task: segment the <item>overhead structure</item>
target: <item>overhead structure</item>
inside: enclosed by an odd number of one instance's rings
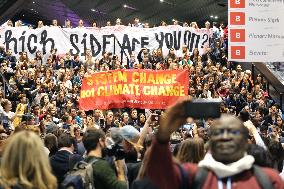
[[[37,20],[43,20],[45,23],[50,24],[52,20],[56,18],[62,26],[67,18],[70,19],[73,25],[77,25],[79,19],[84,20],[86,25],[90,26],[95,21],[100,26],[104,26],[109,19],[114,24],[116,18],[121,18],[124,26],[133,21],[134,17],[139,17],[141,22],[148,22],[151,26],[158,25],[162,20],[172,24],[173,18],[181,23],[195,21],[203,24],[204,21],[208,20],[212,22],[215,21],[227,21],[227,0],[162,0],[164,1],[156,0],[75,0],[0,0],[0,25],[10,19],[14,21],[20,19],[24,21],[28,21],[32,24],[36,25]]]

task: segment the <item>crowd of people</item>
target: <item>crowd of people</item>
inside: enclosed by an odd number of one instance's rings
[[[27,27],[31,29],[36,28],[41,28],[45,26],[50,26],[66,28],[81,28],[87,26],[89,26],[89,24],[85,24],[83,20],[81,18],[76,25],[72,24],[71,20],[67,19],[65,20],[63,25],[60,25],[57,19],[53,19],[50,25],[48,24],[44,24],[43,20],[39,20],[36,26],[35,26],[31,24],[24,24],[21,20],[17,20],[14,24],[12,20],[8,20],[3,26],[16,27],[23,27],[23,26]],[[141,23],[139,17],[135,17],[133,23],[129,23],[125,26],[144,28],[150,28],[150,24],[147,22],[145,23]],[[117,18],[113,24],[109,19],[104,26],[100,26],[103,27],[116,26],[120,26],[124,25],[121,19]],[[189,25],[187,22],[183,22],[182,25],[184,27],[192,27],[197,29],[199,25],[195,22],[191,22]],[[171,25],[180,25],[179,21],[173,18],[172,23],[168,24]],[[99,27],[99,26],[95,20],[90,26],[91,27]],[[165,21],[161,21],[159,26],[166,26],[168,25]],[[206,22],[205,26],[206,28],[210,28],[210,23]],[[217,23],[215,23],[215,28],[217,25]],[[224,25],[222,22],[222,27],[224,27]],[[153,25],[154,27],[157,25]]]
[[[100,59],[95,59],[87,48],[85,57],[73,56],[68,52],[64,55],[58,55],[55,48],[51,50],[46,61],[39,50],[32,57],[23,51],[17,58],[10,49],[0,48],[1,78],[0,105],[0,149],[1,153],[0,188],[16,187],[45,189],[66,188],[76,181],[69,179],[75,167],[84,162],[91,163],[93,184],[98,189],[148,188],[155,187],[166,189],[172,189],[190,183],[184,182],[185,170],[189,173],[191,187],[194,183],[201,188],[217,188],[221,185],[243,182],[238,187],[246,187],[251,184],[252,188],[260,188],[272,184],[274,188],[284,188],[283,182],[276,171],[282,172],[284,155],[282,145],[284,141],[283,122],[281,108],[268,94],[266,81],[260,73],[254,79],[250,70],[243,70],[241,65],[227,60],[227,31],[224,25],[214,23],[212,39],[202,55],[197,48],[191,54],[187,46],[183,46],[179,54],[173,48],[169,49],[167,56],[163,56],[162,48],[151,50],[144,48],[137,55],[133,53],[126,65],[117,56],[105,51]],[[222,99],[220,110],[221,114],[231,114],[216,120],[210,119],[193,119],[184,117],[182,105],[186,100],[167,110],[151,110],[123,108],[119,109],[84,111],[78,108],[82,79],[89,74],[118,69],[189,70],[189,96],[193,98]],[[195,181],[192,175],[199,173],[195,164],[209,169],[207,181]],[[268,178],[268,182],[264,183],[258,179],[243,179],[257,174]],[[235,177],[235,176],[253,168],[259,170],[254,172]],[[147,27],[139,23],[139,19],[135,19],[133,26]],[[160,123],[151,119],[154,114],[160,116]],[[253,165],[272,168],[263,170]],[[195,22],[188,27],[198,27]],[[191,162],[182,167],[177,165]],[[14,26],[10,20],[7,25]],[[206,22],[206,27],[210,27],[210,23]],[[54,19],[53,26],[58,24]],[[83,21],[78,25],[83,27]],[[44,23],[39,22],[39,28]]]

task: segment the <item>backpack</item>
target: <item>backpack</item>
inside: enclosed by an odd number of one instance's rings
[[[94,185],[93,170],[93,164],[97,162],[99,160],[95,158],[90,161],[91,162],[81,161],[77,163],[76,163],[73,169],[67,173],[65,178],[61,185],[63,189],[95,189]]]
[[[255,165],[253,165],[252,170],[256,179],[258,183],[261,187],[261,189],[272,189],[274,188],[272,183],[269,179],[268,177],[259,166]],[[192,185],[193,189],[202,189],[203,185],[204,184],[208,174],[208,169],[201,167],[199,167],[196,174]]]

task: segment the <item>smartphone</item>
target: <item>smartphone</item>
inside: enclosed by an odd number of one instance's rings
[[[270,125],[268,128],[268,134],[272,133],[273,131],[272,127]]]
[[[193,101],[186,103],[185,108],[185,114],[187,117],[191,117],[195,119],[206,118],[218,118],[222,115],[221,114],[220,108],[222,100],[218,99],[194,99]]]
[[[159,122],[160,118],[160,115],[156,114],[152,114],[151,117],[151,121],[154,122]]]

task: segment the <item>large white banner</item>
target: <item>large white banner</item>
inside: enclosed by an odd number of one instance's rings
[[[143,47],[152,50],[162,47],[164,55],[167,55],[170,48],[173,48],[179,52],[185,44],[191,53],[196,47],[202,52],[204,47],[209,45],[209,38],[211,34],[211,30],[203,29],[186,28],[179,26],[173,26],[149,28],[138,28],[122,26],[112,26],[114,27],[94,28],[73,28],[73,29],[53,27],[45,27],[37,29],[30,29],[23,27],[11,28],[13,27],[4,27],[0,28],[0,43],[3,43],[6,49],[11,49],[17,56],[21,52],[25,51],[29,54],[34,56],[36,51],[41,51],[44,55],[49,54],[50,50],[56,48],[59,54],[63,54],[70,51],[71,55],[79,54],[80,56],[84,56],[86,49],[91,49],[94,57],[101,57],[103,52],[109,52],[115,54],[120,54],[122,50],[128,55],[133,51],[137,54]]]
[[[229,60],[244,62],[283,62],[284,60],[284,0],[228,0],[229,4]]]

